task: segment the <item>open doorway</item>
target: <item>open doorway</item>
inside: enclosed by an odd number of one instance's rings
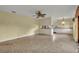
[[[63,19],[58,19],[55,24],[54,27],[54,33],[61,34],[71,34],[72,36],[73,27],[73,23],[72,18],[65,18]]]

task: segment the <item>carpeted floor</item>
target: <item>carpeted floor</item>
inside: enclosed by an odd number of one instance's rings
[[[74,53],[78,52],[77,48],[77,44],[75,43],[72,37],[72,35],[62,34],[54,34],[52,38],[52,36],[44,35],[36,35],[28,37],[19,38],[17,39],[4,42],[1,42],[0,45],[0,52],[5,53],[27,53],[25,52],[32,53]]]

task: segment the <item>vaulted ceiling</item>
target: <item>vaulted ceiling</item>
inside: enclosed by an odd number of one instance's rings
[[[0,11],[11,12],[12,11],[16,11],[16,15],[17,14],[28,16],[33,16],[35,13],[35,11],[40,10],[42,10],[42,12],[47,14],[47,16],[52,16],[53,18],[66,17],[74,17],[75,15],[76,7],[78,6],[74,5],[0,5]]]

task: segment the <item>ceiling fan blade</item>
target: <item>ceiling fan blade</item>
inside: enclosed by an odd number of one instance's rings
[[[42,14],[45,15],[47,14]]]
[[[41,17],[45,17],[46,14],[41,14]]]
[[[45,17],[46,14],[44,14],[40,11],[36,11],[35,14],[37,15],[33,15],[37,17],[35,18],[44,17]]]

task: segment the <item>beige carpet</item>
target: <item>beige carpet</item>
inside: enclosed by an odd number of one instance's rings
[[[26,53],[24,52],[33,53],[42,53],[40,52],[45,53],[65,53],[63,52],[68,53],[74,53],[78,52],[77,47],[77,45],[74,41],[72,37],[72,35],[62,34],[55,34],[55,36],[54,34],[52,38],[52,36],[44,35],[38,35],[27,37],[17,39],[13,40],[0,43],[0,52],[9,53]]]

